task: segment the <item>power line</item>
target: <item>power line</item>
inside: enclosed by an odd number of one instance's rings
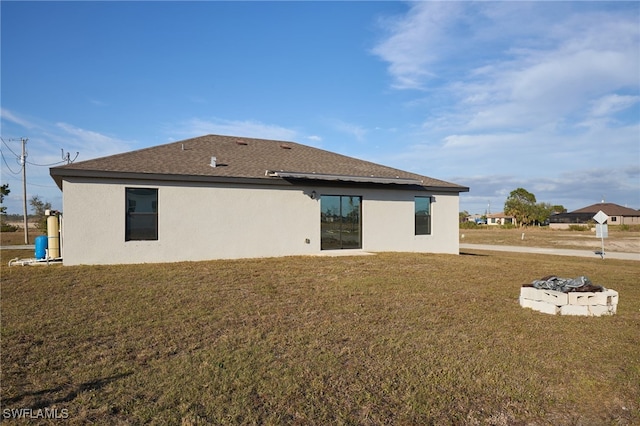
[[[53,185],[45,185],[37,184],[30,182],[27,183],[31,186],[33,186],[47,188],[57,188],[57,186]]]
[[[11,152],[16,158],[21,157],[17,154],[16,154],[6,142],[3,138],[0,137],[0,138],[2,141]]]
[[[38,164],[30,162],[27,161],[27,164],[35,166],[44,167],[48,167],[64,163],[66,162],[66,160],[62,160],[55,163],[47,164]]]
[[[21,169],[16,172],[12,170],[7,161],[4,155],[0,149],[0,156],[1,156],[3,161],[8,169],[12,174],[17,175],[21,172]]]

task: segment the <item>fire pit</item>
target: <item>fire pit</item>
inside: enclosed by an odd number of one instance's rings
[[[595,285],[586,277],[579,277],[575,279],[567,279],[554,276],[548,276],[522,286],[520,294],[520,306],[549,314],[588,316],[612,315],[616,313],[618,301],[618,292],[614,290]]]

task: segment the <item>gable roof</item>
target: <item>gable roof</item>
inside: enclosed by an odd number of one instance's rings
[[[616,204],[612,203],[598,203],[570,212],[573,213],[591,213],[596,214],[600,210],[609,216],[627,216],[625,217],[634,216],[640,216],[640,211],[636,210]]]
[[[498,212],[500,213],[488,214],[485,216],[488,218],[514,218],[514,216],[512,215],[508,215],[503,212]]]
[[[448,182],[384,166],[293,142],[217,135],[209,135],[124,153],[51,168],[50,174],[62,190],[62,178],[69,177],[119,178],[183,181],[226,182],[248,182],[269,184],[286,183],[290,180],[308,180],[341,181],[380,184],[412,185],[434,190],[465,192],[470,188]],[[212,167],[212,157],[215,157],[216,167]]]

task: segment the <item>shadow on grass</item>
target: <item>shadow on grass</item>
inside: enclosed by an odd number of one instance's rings
[[[55,404],[69,402],[76,398],[82,392],[101,389],[106,385],[117,380],[130,376],[134,372],[128,372],[88,382],[75,386],[64,385],[48,389],[33,392],[29,392],[10,398],[3,400],[4,404],[9,404],[16,403],[26,398],[33,397],[35,401],[30,408],[35,410],[44,408]],[[56,399],[53,395],[60,392],[68,390],[67,394]]]
[[[467,256],[471,256],[486,257],[490,255],[484,254],[475,253],[463,252],[459,252],[459,255]]]

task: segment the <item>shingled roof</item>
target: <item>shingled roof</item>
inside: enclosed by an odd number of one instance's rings
[[[62,179],[67,177],[123,178],[180,181],[229,182],[238,181],[270,184],[294,179],[356,182],[382,184],[416,185],[427,189],[457,192],[467,192],[469,188],[452,183],[380,165],[293,142],[218,135],[209,135],[200,137],[52,168],[49,172],[62,190]],[[216,167],[212,167],[212,157],[215,157]]]
[[[636,210],[616,204],[612,203],[598,203],[570,212],[573,213],[591,213],[595,214],[602,211],[609,216],[623,216],[627,217],[640,216],[640,211]]]

